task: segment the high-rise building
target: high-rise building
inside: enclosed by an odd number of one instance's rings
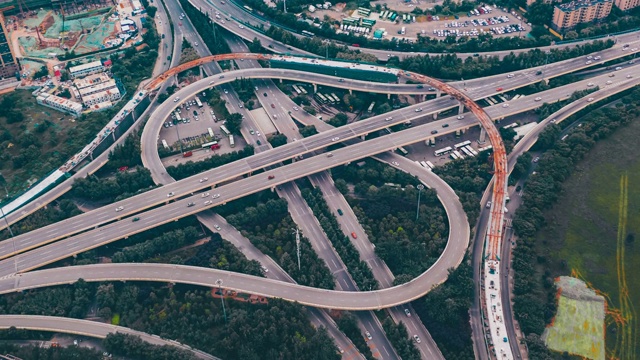
[[[7,30],[5,27],[5,19],[2,13],[0,13],[0,24],[2,28],[2,32],[0,34],[0,79],[4,79],[14,77],[20,71],[18,62],[12,50]]]
[[[615,0],[615,5],[620,9],[624,11],[627,11],[633,8],[640,6],[640,0]]]
[[[553,27],[557,30],[564,30],[572,28],[578,24],[583,23],[600,20],[606,18],[609,14],[613,4],[613,0],[577,0],[569,3],[557,5],[554,8],[553,21]]]

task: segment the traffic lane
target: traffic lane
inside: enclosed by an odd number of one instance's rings
[[[370,129],[378,128],[384,125],[385,121],[380,119],[385,115],[374,117],[370,122],[364,121],[355,123],[347,126],[346,129],[338,130],[331,130],[334,131],[341,131],[337,134],[339,138],[344,138],[349,132],[347,129],[358,129],[357,131],[360,133],[364,133]],[[301,146],[307,142],[316,141],[316,144],[310,143],[317,147],[330,143],[325,139],[320,139],[316,140],[317,135],[306,139],[300,139],[303,140],[295,143],[298,145],[288,145],[291,146]],[[249,165],[254,169],[265,166],[265,162],[256,161],[257,160],[254,156],[246,159],[247,162],[251,161],[255,161],[257,162]],[[556,97],[555,95],[551,94],[559,91],[563,91],[563,87],[549,90],[541,94],[546,97]],[[289,153],[292,156],[296,156],[303,152],[298,149],[297,154],[293,154],[297,151],[284,146],[279,148],[278,152],[283,151],[294,151]],[[218,168],[214,175],[219,175],[223,173],[225,166]],[[123,200],[126,201],[131,201],[137,203],[139,202],[139,197],[143,197],[140,195],[137,197],[129,198],[132,200]],[[402,117],[406,113],[411,113],[410,110],[416,106],[401,110],[403,113]],[[272,161],[266,161],[274,164],[276,158],[281,156],[278,154],[272,154],[273,158]],[[3,244],[0,242],[0,254],[7,254],[12,252],[7,252],[8,249],[3,252],[1,249]],[[56,239],[53,233],[48,233],[47,235],[49,238]],[[87,217],[96,215],[92,212],[83,215]],[[63,228],[59,224],[54,224],[49,227],[56,227]],[[101,215],[106,218],[113,218],[113,215]],[[394,120],[387,123],[399,122],[397,116]],[[127,205],[121,202],[120,201],[116,206]],[[489,112],[496,107],[487,108],[488,113]],[[24,247],[23,244],[16,243],[19,244],[18,248]],[[149,192],[145,197],[151,196],[152,192]],[[427,107],[427,112],[431,111],[431,107]],[[121,216],[124,216],[128,214],[128,212],[124,212]],[[5,247],[8,248],[10,244],[6,244]],[[82,227],[78,227],[78,231],[82,229]],[[157,200],[161,200],[161,195],[159,199],[156,197]],[[377,123],[378,125],[374,122],[377,118]],[[155,151],[155,143],[154,147],[153,151]],[[95,216],[92,220],[96,220]],[[624,72],[620,73],[624,75]],[[20,236],[17,238],[20,239]],[[530,98],[526,98],[530,100]],[[511,108],[512,110],[515,108]],[[372,124],[368,126],[368,124]],[[193,178],[197,176],[191,177]],[[24,234],[26,235],[30,233]],[[499,107],[498,110],[499,113]]]
[[[53,332],[61,332],[99,338],[106,338],[108,334],[123,333],[139,337],[146,342],[159,346],[174,346],[193,353],[200,359],[214,360],[219,359],[213,356],[196,349],[191,348],[172,340],[165,340],[156,335],[152,335],[124,327],[92,321],[79,319],[73,319],[62,317],[30,315],[0,315],[0,328],[7,329],[14,327],[20,329],[37,330]]]
[[[113,223],[80,235],[90,239],[81,241],[86,245],[82,249],[87,250],[98,246],[109,241],[115,241],[115,237],[129,235],[200,211],[241,197],[253,192],[262,190],[296,178],[309,175],[337,165],[349,162],[355,159],[369,156],[385,149],[391,149],[424,139],[430,133],[429,129],[440,126],[444,120],[414,127],[412,132],[395,133],[346,148],[338,149],[333,152],[334,156],[301,160],[293,164],[270,170],[259,176],[252,176],[221,187],[215,190],[222,196],[217,199],[213,199],[210,204],[199,209],[200,203],[192,208],[185,206],[190,202],[198,202],[199,195],[193,196],[178,200],[162,207],[150,210],[140,215],[141,221],[124,225],[120,222]],[[78,236],[74,236],[50,245],[32,250],[27,257],[31,260],[27,264],[24,260],[25,254],[18,257],[19,270],[23,271],[32,267],[57,260],[82,251],[76,246],[68,251],[50,251],[50,247],[58,247],[68,243],[73,243]],[[0,275],[3,271],[9,273],[9,264],[3,260],[0,264]],[[462,120],[457,124],[464,126],[473,122],[472,116]],[[449,127],[449,132],[455,131],[456,127]],[[272,175],[275,180],[268,179]],[[103,231],[107,236],[101,235]]]
[[[360,321],[360,323],[364,328],[361,327],[362,335],[370,348],[374,357],[378,359],[399,359],[399,358],[383,331],[382,326],[378,319],[370,310],[365,312],[359,311],[354,313]],[[365,331],[368,331],[372,338],[370,341],[366,336]]]
[[[80,243],[73,238],[67,239],[44,247],[19,256],[20,264],[20,269],[24,270],[25,267],[42,265],[48,261],[54,261],[60,258],[67,256],[71,253],[78,252],[106,243],[105,237],[103,233],[109,232],[108,239],[111,242],[117,232],[121,232],[120,236],[126,236],[127,232],[132,232],[129,227],[119,226],[118,222],[93,231],[74,238],[87,238],[92,235],[92,239],[83,239]],[[145,213],[138,223],[138,227],[147,226],[152,226],[161,221],[169,222],[175,219],[175,215],[182,208],[184,213],[185,204],[191,200],[189,198],[167,205],[166,207],[152,210]],[[264,186],[264,180],[260,177],[251,177],[235,183],[227,185],[223,188],[235,189],[237,193],[226,192],[231,193],[230,198],[234,196],[240,197],[247,193],[250,188],[260,187]],[[447,269],[450,265],[445,266],[443,269],[436,269],[442,262],[451,264],[455,262],[461,260],[462,255],[451,254],[452,250],[451,248],[452,240],[447,245],[442,256],[433,266],[428,273],[435,272],[435,278],[446,277]],[[299,176],[306,176],[310,173],[319,171],[315,170],[308,171],[309,167],[307,164],[313,158],[308,160],[304,160],[272,171],[277,172],[292,166],[302,167],[305,172]],[[347,159],[342,161],[346,162],[355,155],[348,149],[340,149],[334,152],[338,156],[331,159],[336,159],[346,153],[348,154]],[[375,143],[383,139],[388,140],[383,138],[370,140],[371,144],[367,144],[372,148],[368,152],[375,151],[381,148],[379,144]],[[11,261],[3,261],[2,271],[6,273],[11,273],[12,265]],[[450,221],[450,233],[454,242],[461,240],[457,236],[454,226]],[[221,199],[217,199],[215,203],[228,201],[224,195]],[[151,224],[144,224],[145,217],[147,219],[151,218]],[[165,220],[155,219],[163,215],[167,218]],[[291,181],[284,176],[278,177],[286,181]],[[409,134],[396,133],[406,138]],[[138,228],[135,232],[143,231],[145,228]],[[71,249],[65,249],[64,246],[72,245]],[[31,262],[23,261],[23,258],[29,258]],[[242,182],[255,183],[248,186]],[[398,145],[394,143],[387,146],[393,147]],[[312,161],[311,166],[320,162]],[[364,156],[362,154],[354,156]]]

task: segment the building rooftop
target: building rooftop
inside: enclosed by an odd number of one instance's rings
[[[85,103],[89,102],[95,99],[102,97],[106,95],[109,96],[114,94],[118,94],[120,93],[118,89],[116,87],[115,89],[111,89],[99,92],[85,96],[82,97],[82,101]]]
[[[75,110],[80,111],[82,110],[82,105],[76,102],[71,101],[71,100],[54,95],[46,93],[42,93],[36,98],[51,103],[55,103],[61,106],[66,108]]]
[[[613,2],[611,1],[613,0],[576,0],[568,3],[556,5],[556,7],[563,11],[573,11],[579,8],[593,6],[599,3]]]
[[[87,87],[80,88],[79,90],[81,97],[83,97],[88,94],[106,89],[110,89],[116,87],[116,83],[114,79],[109,79],[109,80],[91,85]]]
[[[111,79],[107,74],[103,73],[99,74],[90,75],[84,78],[74,80],[73,82],[76,87],[76,88],[80,89],[91,86],[97,84],[109,81]]]
[[[70,67],[69,70],[72,73],[77,72],[97,67],[102,66],[102,64],[100,60],[88,63],[79,65],[78,66]]]

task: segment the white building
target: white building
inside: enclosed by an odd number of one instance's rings
[[[46,93],[42,93],[37,96],[36,100],[38,104],[45,106],[64,112],[69,113],[75,116],[80,116],[82,111],[82,105],[65,98],[50,94]]]
[[[100,60],[76,66],[69,68],[70,74],[73,77],[79,77],[97,73],[103,72],[105,68]]]
[[[113,90],[117,91],[119,97],[119,91],[117,88],[116,83],[114,79],[109,79],[109,80],[86,87],[78,89],[83,102],[85,102],[85,97],[93,94],[100,93],[106,91]]]
[[[88,95],[82,97],[83,104],[89,108],[94,105],[106,102],[112,102],[120,99],[121,95],[117,87],[116,88],[102,91]]]

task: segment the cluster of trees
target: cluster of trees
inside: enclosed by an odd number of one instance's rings
[[[476,157],[450,162],[442,166],[437,167],[433,170],[437,174],[454,189],[460,200],[467,215],[471,227],[473,227],[480,213],[480,198],[482,193],[486,188],[492,176],[492,172],[491,153],[487,151],[481,153]]]
[[[63,199],[49,205],[49,206],[40,209],[29,216],[12,225],[11,229],[16,236],[63,220],[77,215],[81,213],[72,200]],[[10,233],[5,229],[0,232],[0,240],[4,240],[10,238]]]
[[[339,113],[337,114],[327,121],[327,123],[335,127],[338,127],[346,125],[348,121],[348,116],[343,113]]]
[[[401,359],[416,360],[420,360],[421,356],[412,339],[409,335],[406,328],[402,323],[396,324],[390,317],[386,317],[382,323],[383,329],[386,335]]]
[[[0,352],[3,354],[11,354],[17,358],[24,359],[53,360],[103,360],[102,352],[98,350],[90,348],[72,346],[68,347],[48,348],[40,347],[39,344],[13,344],[9,342],[0,342]],[[13,329],[6,330],[3,332],[9,332]]]
[[[583,118],[583,126],[575,128],[564,141],[558,141],[561,133],[558,125],[549,126],[541,135],[542,142],[537,146],[541,150],[547,150],[538,163],[537,174],[530,176],[524,189],[523,203],[516,212],[513,221],[513,227],[519,238],[519,245],[514,251],[514,260],[515,280],[514,291],[515,299],[514,312],[525,334],[541,334],[555,312],[555,304],[553,282],[554,275],[549,271],[537,272],[537,264],[546,262],[548,254],[538,253],[534,237],[537,231],[545,225],[544,211],[549,209],[554,205],[562,191],[562,183],[568,179],[577,163],[584,158],[597,141],[607,137],[620,127],[624,126],[640,116],[640,90],[636,89],[613,108],[602,108],[594,111],[589,108],[573,116],[577,118],[585,114]]]
[[[274,148],[284,145],[287,143],[287,139],[286,135],[279,133],[268,137],[268,141],[272,146]]]
[[[453,79],[469,79],[481,77],[543,65],[548,61],[559,61],[580,56],[612,47],[615,44],[613,40],[599,41],[570,48],[558,49],[552,49],[549,55],[538,49],[533,49],[527,52],[507,55],[502,58],[481,56],[461,59],[454,54],[448,54],[436,56],[424,56],[420,55],[405,57],[400,61],[396,58],[390,59],[389,63],[398,66],[402,69],[430,75],[438,78]]]
[[[254,260],[248,260],[238,249],[228,242],[223,240],[218,233],[210,233],[210,240],[192,251],[186,251],[188,258],[183,261],[180,259],[176,262],[176,258],[172,259],[172,263],[182,262],[186,265],[213,268],[247,274],[257,276],[263,276],[260,266],[260,263]]]
[[[305,308],[300,305],[270,298],[268,304],[250,304],[237,301],[225,300],[226,320],[222,308],[221,299],[212,297],[212,290],[193,286],[144,283],[86,283],[81,280],[73,285],[27,291],[23,293],[6,295],[0,298],[0,313],[40,314],[84,318],[88,309],[93,306],[112,309],[112,323],[172,339],[225,359],[301,359],[338,360],[339,355],[335,345],[324,329],[315,329],[309,322]],[[151,348],[135,339],[116,336],[105,341],[106,350],[117,355],[135,359],[190,359],[189,355],[170,348]],[[77,357],[58,357],[57,359],[74,359]]]
[[[428,327],[430,333],[446,359],[456,360],[473,359],[472,337],[469,322],[469,310],[473,297],[473,291],[472,268],[469,264],[468,259],[464,259],[456,270],[450,269],[447,281],[431,291],[423,298],[412,303],[415,310]]]
[[[225,122],[225,125],[230,132],[235,135],[241,135],[241,131],[242,123],[243,119],[241,114],[237,113],[233,113],[228,116]]]
[[[255,104],[252,99],[255,95],[253,82],[249,79],[238,79],[232,82],[231,84],[234,89],[238,95],[239,98],[244,104],[248,109],[252,109]]]
[[[375,358],[372,353],[364,338],[358,325],[357,318],[351,313],[347,311],[342,311],[336,321],[336,323],[341,332],[343,332],[353,343],[361,354],[368,360],[374,360]]]
[[[172,359],[195,360],[200,359],[193,352],[168,345],[158,346],[145,342],[138,337],[119,333],[113,334],[108,334],[103,341],[104,348],[109,352],[115,355],[123,356],[129,359],[136,360],[168,360]]]
[[[214,155],[207,159],[196,162],[189,161],[175,166],[171,166],[167,167],[167,171],[174,179],[179,180],[228,163],[250,156],[254,154],[254,149],[252,145],[247,145],[241,150],[219,155]]]
[[[208,97],[207,102],[215,112],[218,116],[218,119],[221,120],[226,119],[230,114],[225,106],[226,102],[221,96],[219,91],[215,88],[211,88],[207,91]]]
[[[244,209],[239,212],[226,216],[228,222],[237,228],[261,251],[270,256],[289,274],[300,284],[327,289],[334,289],[333,277],[322,260],[320,260],[306,237],[301,237],[300,245],[301,261],[301,270],[298,269],[295,233],[292,229],[297,228],[288,212],[288,202],[283,199],[271,199],[263,203],[252,204],[241,199]]]
[[[85,178],[79,178],[75,180],[72,186],[72,195],[92,201],[106,201],[111,202],[126,198],[148,190],[154,187],[154,183],[149,170],[143,167],[136,167],[133,171],[123,172],[117,172],[113,178],[99,178],[94,175],[90,175]]]
[[[180,3],[185,13],[189,18],[197,31],[201,36],[205,44],[212,54],[224,54],[231,53],[230,49],[223,36],[221,36],[224,30],[215,23],[208,12],[202,12],[201,9],[196,9],[188,0],[180,0]],[[217,35],[219,36],[211,36],[212,32]]]
[[[348,236],[343,233],[335,216],[328,207],[320,189],[316,188],[310,189],[306,188],[302,190],[302,195],[304,199],[310,207],[325,233],[340,257],[360,290],[373,290],[378,289],[379,285],[366,262],[360,260],[360,255],[351,242]]]
[[[416,207],[418,195],[418,190],[412,185],[408,185],[404,189],[386,186],[378,187],[371,185],[367,187],[367,194],[351,201],[355,204],[354,212],[370,237],[371,242],[376,245],[375,252],[389,267],[396,277],[395,284],[407,282],[424,272],[438,259],[445,247],[448,239],[448,231],[446,215],[437,197],[435,190],[427,189],[422,191],[419,217],[416,221]]]
[[[612,34],[640,27],[640,11],[637,7],[627,12],[622,12],[618,7],[613,7],[608,17],[603,21],[597,24],[589,23],[582,23],[577,25],[575,29],[565,33],[565,39],[570,40],[568,39],[586,38],[594,36]]]
[[[332,173],[336,186],[340,192],[346,195],[349,193],[347,183],[356,184],[354,190],[357,195],[361,194],[364,195],[370,185],[380,187],[387,183],[393,183],[405,187],[408,185],[414,185],[419,183],[417,178],[402,171],[398,171],[392,167],[369,158],[363,160],[365,164],[362,166],[353,163],[332,169]]]
[[[140,142],[141,133],[139,131],[135,131],[125,139],[124,143],[115,147],[109,154],[109,161],[103,167],[102,171],[114,171],[121,167],[131,167],[142,166]]]
[[[196,227],[191,226],[182,229],[178,229],[164,233],[158,237],[153,238],[138,244],[124,248],[120,251],[116,252],[111,258],[113,263],[134,262],[141,262],[147,259],[155,257],[159,255],[182,247],[191,244],[204,236]]]
[[[318,132],[315,126],[313,125],[308,125],[299,129],[300,134],[304,137],[307,137],[312,136],[316,134],[318,134]]]

